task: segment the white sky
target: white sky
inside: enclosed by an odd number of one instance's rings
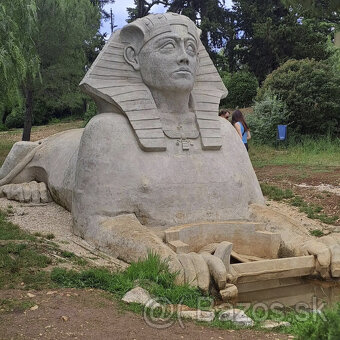
[[[108,12],[110,12],[111,7],[114,15],[114,25],[118,26],[114,29],[120,28],[127,24],[126,20],[128,16],[126,9],[128,7],[134,7],[134,0],[115,0],[115,3],[113,4],[106,5],[105,8]],[[101,31],[102,33],[107,32],[107,37],[109,37],[111,33],[110,25],[110,21],[105,21],[107,22],[102,22]],[[152,7],[151,13],[161,13],[165,11],[164,6],[162,5],[158,5]],[[232,4],[232,0],[226,0],[226,7],[230,8]]]

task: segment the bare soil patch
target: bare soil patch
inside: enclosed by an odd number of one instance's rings
[[[340,216],[340,167],[321,167],[293,166],[286,165],[282,166],[269,166],[256,168],[255,171],[260,182],[266,183],[277,186],[283,189],[290,189],[297,195],[301,196],[305,201],[319,206],[323,208],[323,212],[330,216]],[[340,218],[333,224],[340,227]]]
[[[7,300],[25,301],[30,300],[33,306],[23,310],[0,310],[0,339],[119,339],[140,340],[151,339],[189,339],[196,340],[200,339],[251,340],[279,340],[288,339],[288,335],[273,333],[268,333],[250,330],[223,330],[207,327],[189,322],[183,322],[183,329],[178,322],[166,329],[158,329],[147,325],[142,316],[122,310],[114,300],[105,292],[94,290],[59,289],[52,291],[30,291],[34,296],[29,299],[27,291],[17,290],[6,290],[0,291],[0,301]]]

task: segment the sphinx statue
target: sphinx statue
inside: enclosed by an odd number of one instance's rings
[[[0,195],[26,202],[32,200],[43,202],[51,198],[72,213],[75,233],[98,247],[127,262],[135,261],[153,251],[170,260],[172,269],[182,274],[180,280],[193,283],[189,271],[205,262],[195,253],[187,257],[180,254],[184,243],[178,239],[181,232],[186,241],[187,252],[197,252],[209,242],[228,240],[225,227],[236,221],[249,221],[252,213],[250,207],[253,203],[265,207],[261,190],[246,150],[236,131],[228,121],[217,115],[220,99],[228,95],[226,89],[200,40],[200,31],[191,20],[184,16],[172,13],[147,15],[114,32],[80,84],[82,90],[94,99],[99,113],[82,129],[66,131],[37,142],[18,142],[13,147],[0,171]],[[241,237],[237,224],[232,234],[242,240],[241,245],[247,243],[242,252],[251,248],[246,241],[253,237],[248,233]],[[175,226],[198,226],[186,234]],[[259,238],[259,252],[267,247]],[[210,257],[205,253],[206,262],[212,266]],[[206,289],[209,272],[202,284]],[[280,240],[275,239],[276,248],[280,247]],[[226,280],[222,278],[221,288]]]

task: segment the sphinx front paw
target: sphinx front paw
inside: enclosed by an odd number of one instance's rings
[[[52,200],[47,187],[45,183],[33,181],[28,183],[12,184],[8,184],[0,187],[0,197],[5,197],[10,200],[18,201],[24,203],[35,203],[33,204],[46,203],[53,201]]]

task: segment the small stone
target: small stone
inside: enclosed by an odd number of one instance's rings
[[[144,289],[140,287],[137,287],[133,289],[126,293],[122,299],[122,301],[129,303],[138,303],[147,306],[154,307],[152,308],[160,307],[161,305],[151,298],[148,292]]]
[[[35,295],[31,293],[27,293],[27,297],[31,298],[35,297]]]
[[[50,295],[55,294],[58,292],[56,291],[50,291],[46,293],[46,295]]]
[[[289,322],[283,321],[279,322],[270,320],[265,320],[261,327],[267,329],[271,329],[279,327],[289,327],[291,324]]]
[[[200,321],[209,322],[213,321],[215,316],[215,313],[211,311],[206,311],[196,310],[194,311],[183,311],[179,312],[179,316],[184,318],[189,319]]]
[[[61,316],[61,319],[65,322],[67,322],[69,319],[69,317],[67,316]]]
[[[240,326],[244,326],[248,327],[254,325],[254,321],[245,314],[243,310],[237,309],[230,309],[225,311],[220,314],[219,319],[221,321],[231,321],[236,324]]]
[[[238,296],[238,290],[236,286],[232,284],[226,284],[226,285],[225,289],[221,290],[220,289],[220,294],[222,298],[223,301],[227,301],[232,299]]]
[[[37,305],[35,305],[31,307],[31,308],[29,309],[33,311],[38,309],[40,307]]]

